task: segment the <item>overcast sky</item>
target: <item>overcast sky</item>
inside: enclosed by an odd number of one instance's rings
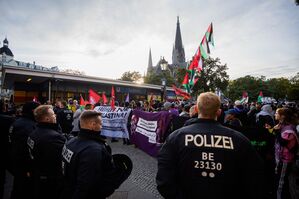
[[[154,66],[158,61],[160,56],[164,56],[167,61],[171,63],[172,49],[174,44],[177,16],[180,16],[181,33],[187,61],[193,56],[209,24],[213,21],[215,46],[211,51],[211,56],[220,58],[222,64],[228,64],[228,75],[233,79],[247,75],[273,77],[290,77],[299,72],[299,6],[296,6],[293,0],[204,0],[87,0],[83,1],[69,0],[0,0],[0,36],[1,44],[6,35],[15,59],[26,62],[31,62],[48,67],[57,65],[61,69],[76,69],[84,72],[88,75],[117,79],[126,71],[139,71],[142,75],[147,70],[149,49],[151,47]]]

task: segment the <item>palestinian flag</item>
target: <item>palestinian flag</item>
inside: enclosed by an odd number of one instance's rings
[[[214,46],[213,30],[213,26],[211,22],[210,26],[209,26],[207,31],[205,35],[206,35],[207,41],[207,42],[212,44]]]
[[[261,98],[263,98],[263,94],[261,90],[260,92],[257,100],[258,103],[263,103],[263,99]]]
[[[207,59],[208,58],[210,53],[210,49],[209,44],[213,45],[214,46],[213,30],[213,26],[212,23],[211,23],[202,40],[200,46],[200,50],[202,55],[204,59]]]
[[[248,103],[249,97],[248,98],[248,94],[245,90],[244,92],[243,90],[242,99],[240,100],[242,104],[244,104]]]
[[[206,59],[209,57],[208,52],[210,51],[209,48],[206,37],[205,35],[201,42],[200,47],[200,51],[203,58]]]
[[[197,70],[199,73],[202,69],[202,61],[200,48],[198,48],[195,55],[190,63],[189,68],[188,66],[188,70]]]
[[[182,90],[178,88],[174,85],[172,85],[172,87],[174,90],[176,95],[178,95],[184,97],[184,99],[190,99],[191,97],[189,93],[185,92]]]
[[[190,93],[189,77],[189,76],[188,72],[187,72],[182,83],[182,84],[185,88],[186,92]]]

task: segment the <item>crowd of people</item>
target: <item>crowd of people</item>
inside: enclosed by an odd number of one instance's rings
[[[165,198],[238,198],[299,198],[299,166],[298,111],[296,106],[289,107],[282,104],[265,104],[253,102],[249,104],[244,104],[238,100],[230,104],[222,104],[218,96],[209,92],[200,94],[196,102],[188,101],[162,102],[156,101],[140,101],[122,102],[119,106],[150,112],[167,111],[171,113],[172,121],[164,138],[164,143],[157,158],[158,162],[158,171],[156,179],[158,192]],[[81,107],[76,100],[65,101],[57,100],[53,107],[50,101],[43,105],[36,102],[28,102],[19,109],[15,109],[1,100],[0,126],[1,130],[1,152],[5,164],[1,163],[0,180],[0,196],[3,196],[6,169],[14,176],[13,188],[11,194],[11,199],[24,198],[105,198],[112,194],[128,177],[132,171],[133,165],[129,157],[123,154],[112,154],[112,149],[108,146],[106,137],[100,135],[102,124],[101,113],[94,111],[94,107],[104,105],[100,102],[94,105],[90,104]],[[130,144],[130,140],[123,138],[124,144]],[[118,140],[112,137],[112,142]]]

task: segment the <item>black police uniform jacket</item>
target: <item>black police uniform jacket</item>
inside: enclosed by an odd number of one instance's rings
[[[27,142],[33,161],[34,189],[35,198],[41,198],[45,199],[52,198],[59,198],[62,189],[63,181],[62,171],[61,167],[62,149],[65,143],[66,139],[59,131],[58,133],[59,128],[58,124],[44,123],[38,123],[37,128],[32,132],[28,138]]]
[[[11,150],[10,155],[12,166],[12,170],[14,175],[18,175],[25,176],[29,174],[27,173],[32,171],[32,160],[30,157],[27,144],[27,140],[29,135],[33,132],[36,127],[36,122],[32,119],[28,117],[20,117],[13,123],[11,127],[10,134]]]
[[[264,174],[263,163],[255,150],[251,145],[248,139],[240,133],[231,129],[225,127],[216,121],[204,119],[198,119],[192,124],[175,131],[167,138],[158,155],[158,172],[156,177],[157,187],[160,194],[166,198],[182,198],[186,199],[191,198],[207,198],[211,199],[216,198],[252,198],[263,198],[262,190],[263,188],[263,178]]]
[[[111,153],[111,149],[100,136],[100,133],[85,129],[81,129],[78,136],[73,138],[67,142],[63,149],[63,169],[65,177],[65,184],[62,198],[66,199],[70,198],[75,199],[88,199],[95,198],[99,199],[107,197],[113,193],[127,177],[118,169],[116,167],[113,161]]]

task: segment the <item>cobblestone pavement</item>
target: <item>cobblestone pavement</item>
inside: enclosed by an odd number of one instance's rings
[[[117,142],[109,143],[112,149],[112,154],[120,153],[128,155],[132,160],[133,164],[133,168],[132,172],[130,176],[113,195],[108,198],[111,199],[119,199],[123,198],[128,199],[150,199],[163,198],[158,192],[156,188],[156,184],[155,179],[157,171],[157,160],[139,149],[134,147],[134,145],[123,145],[122,139]]]

